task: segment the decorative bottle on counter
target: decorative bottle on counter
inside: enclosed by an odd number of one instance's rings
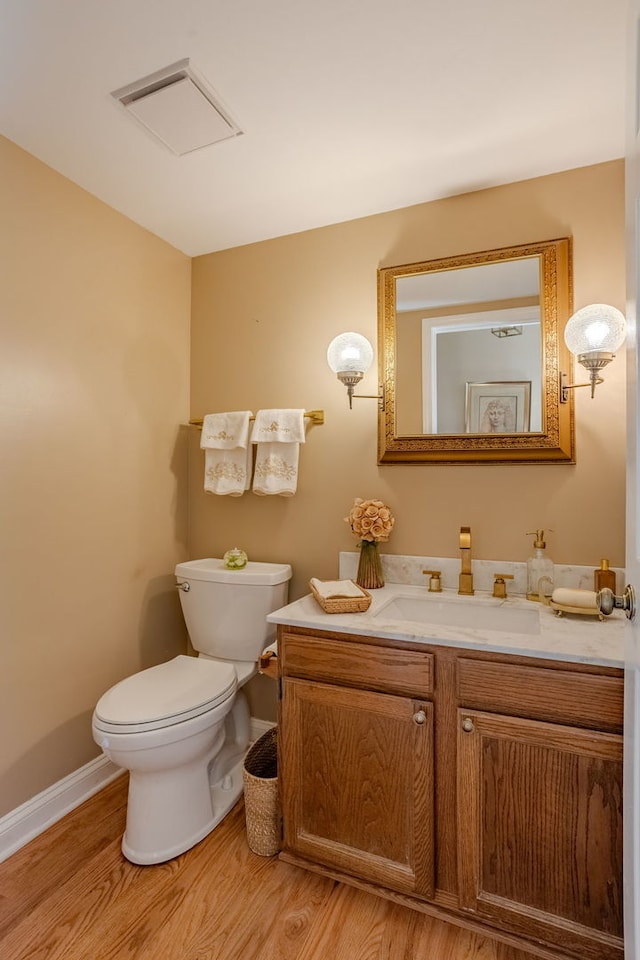
[[[545,552],[546,544],[544,540],[544,530],[540,529],[528,534],[534,536],[534,553],[527,561],[527,599],[535,601],[541,600],[539,583],[545,577],[546,588],[545,592],[552,593],[554,568],[553,561]]]
[[[611,589],[614,594],[616,593],[616,575],[614,571],[609,568],[609,563],[608,559],[601,559],[601,566],[594,571],[594,591],[598,592],[605,587]]]

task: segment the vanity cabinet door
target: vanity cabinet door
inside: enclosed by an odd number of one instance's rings
[[[294,679],[284,679],[281,704],[280,749],[285,849],[296,855],[398,891],[432,898],[434,889],[433,820],[433,704],[422,700]]]
[[[467,710],[458,710],[458,793],[459,895],[461,907],[505,929],[554,944],[581,958],[622,959],[622,737],[618,734],[597,732],[563,725]]]

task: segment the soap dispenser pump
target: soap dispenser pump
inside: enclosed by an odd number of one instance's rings
[[[534,543],[534,554],[527,559],[527,599],[535,601],[544,600],[544,594],[540,597],[540,582],[544,577],[547,584],[549,595],[552,591],[554,566],[553,562],[546,552],[546,543],[544,539],[544,529],[539,529],[526,535],[535,536]]]

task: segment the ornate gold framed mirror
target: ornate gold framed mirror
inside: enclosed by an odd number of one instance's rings
[[[560,374],[572,369],[571,356],[564,343],[563,331],[572,307],[570,239],[560,239],[399,266],[381,267],[378,271],[378,340],[380,381],[383,386],[385,402],[379,418],[379,463],[574,463],[573,402],[560,403]]]

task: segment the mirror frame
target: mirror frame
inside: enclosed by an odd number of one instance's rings
[[[379,373],[385,403],[379,414],[378,431],[378,464],[407,463],[575,463],[574,408],[572,391],[569,402],[561,403],[560,394],[561,373],[571,373],[573,366],[571,355],[564,342],[564,327],[572,311],[572,251],[570,237],[398,266],[380,267],[378,271],[378,339]],[[537,256],[540,263],[540,296],[542,340],[543,428],[542,432],[499,435],[434,434],[416,435],[398,435],[396,428],[397,331],[395,301],[397,279],[418,274],[480,265]]]

